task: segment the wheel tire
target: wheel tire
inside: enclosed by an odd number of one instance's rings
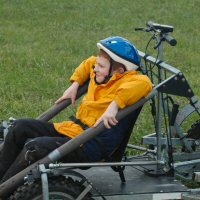
[[[188,133],[186,137],[189,138],[196,139],[200,139],[200,119],[198,120],[193,124],[192,125],[190,129],[189,129],[187,133]]]
[[[186,138],[196,139],[200,139],[200,119],[198,120],[193,124],[192,123],[191,127],[187,132]],[[187,152],[184,146],[182,149],[182,152]],[[193,151],[197,150],[196,149],[195,145],[193,146],[192,147]]]
[[[57,177],[49,178],[49,199],[51,200],[55,199],[66,200],[75,200],[84,189],[85,187],[82,185],[78,181],[74,181],[72,178],[66,178],[62,176]],[[13,195],[10,196],[9,200],[42,200],[42,190],[41,181],[36,181],[36,182],[29,184],[24,185],[20,187],[15,191]],[[82,199],[87,200],[93,200],[90,193],[89,193]]]

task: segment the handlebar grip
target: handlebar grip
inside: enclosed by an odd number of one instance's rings
[[[167,34],[163,34],[163,37],[166,41],[167,42],[172,46],[175,46],[177,43],[176,39],[171,36],[172,35]]]

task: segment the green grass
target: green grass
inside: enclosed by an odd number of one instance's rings
[[[172,25],[175,27],[173,36],[177,39],[178,43],[176,47],[164,46],[165,54],[165,61],[183,71],[194,91],[197,96],[200,97],[199,77],[200,57],[200,32],[199,28],[200,14],[200,0],[176,0],[172,1],[166,0],[73,0],[0,0],[0,119],[7,119],[11,116],[16,118],[29,117],[35,118],[54,104],[55,100],[60,97],[69,84],[69,77],[82,60],[92,55],[96,55],[97,51],[96,44],[99,40],[112,35],[120,35],[132,41],[140,50],[144,51],[150,35],[142,32],[135,32],[133,28],[145,26],[146,22],[150,20],[160,23]],[[147,104],[140,116],[134,128],[134,133],[131,139],[133,143],[139,144],[142,136],[150,133],[154,130],[153,121],[151,117],[149,104]],[[66,119],[70,115],[76,111],[71,108],[59,115],[54,121]],[[178,100],[181,104],[185,100]],[[154,50],[151,46],[151,52]]]
[[[200,59],[199,55],[200,49],[200,33],[199,29],[200,13],[200,0],[176,0],[172,1],[164,0],[92,0],[77,0],[73,1],[69,0],[2,0],[0,3],[0,119],[6,119],[12,116],[17,118],[26,117],[36,117],[51,106],[69,85],[68,80],[74,69],[84,58],[97,53],[96,42],[106,37],[113,35],[119,35],[127,38],[133,42],[140,50],[144,51],[150,35],[142,32],[135,32],[133,28],[144,26],[147,21],[150,20],[161,23],[173,25],[175,28],[173,35],[178,41],[176,48],[165,44],[165,59],[168,63],[177,67],[184,72],[196,94],[200,96],[198,71],[199,73]],[[150,129],[153,129],[152,121],[147,112],[149,110],[148,105],[142,114],[135,128],[138,132],[133,136],[132,141],[139,143],[141,135],[148,134]],[[54,120],[60,120],[64,119],[69,115],[66,112]]]

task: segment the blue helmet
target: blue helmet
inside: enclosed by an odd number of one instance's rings
[[[97,43],[97,47],[100,49],[104,50],[113,60],[122,64],[126,67],[126,70],[136,70],[140,65],[140,57],[138,53],[138,51],[134,45],[129,41],[128,40],[118,36],[113,36],[115,37],[109,37]]]

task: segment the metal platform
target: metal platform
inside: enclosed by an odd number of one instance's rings
[[[77,170],[86,177],[91,182],[93,186],[99,190],[99,192],[109,200],[140,200],[150,200],[177,199],[181,199],[182,193],[187,193],[188,189],[179,181],[172,177],[164,176],[154,177],[147,175],[143,172],[133,167],[129,166],[124,171],[126,182],[122,183],[118,174],[118,173],[112,170],[111,167],[95,167],[88,170]],[[92,191],[96,199],[103,199],[96,193],[98,192]]]

